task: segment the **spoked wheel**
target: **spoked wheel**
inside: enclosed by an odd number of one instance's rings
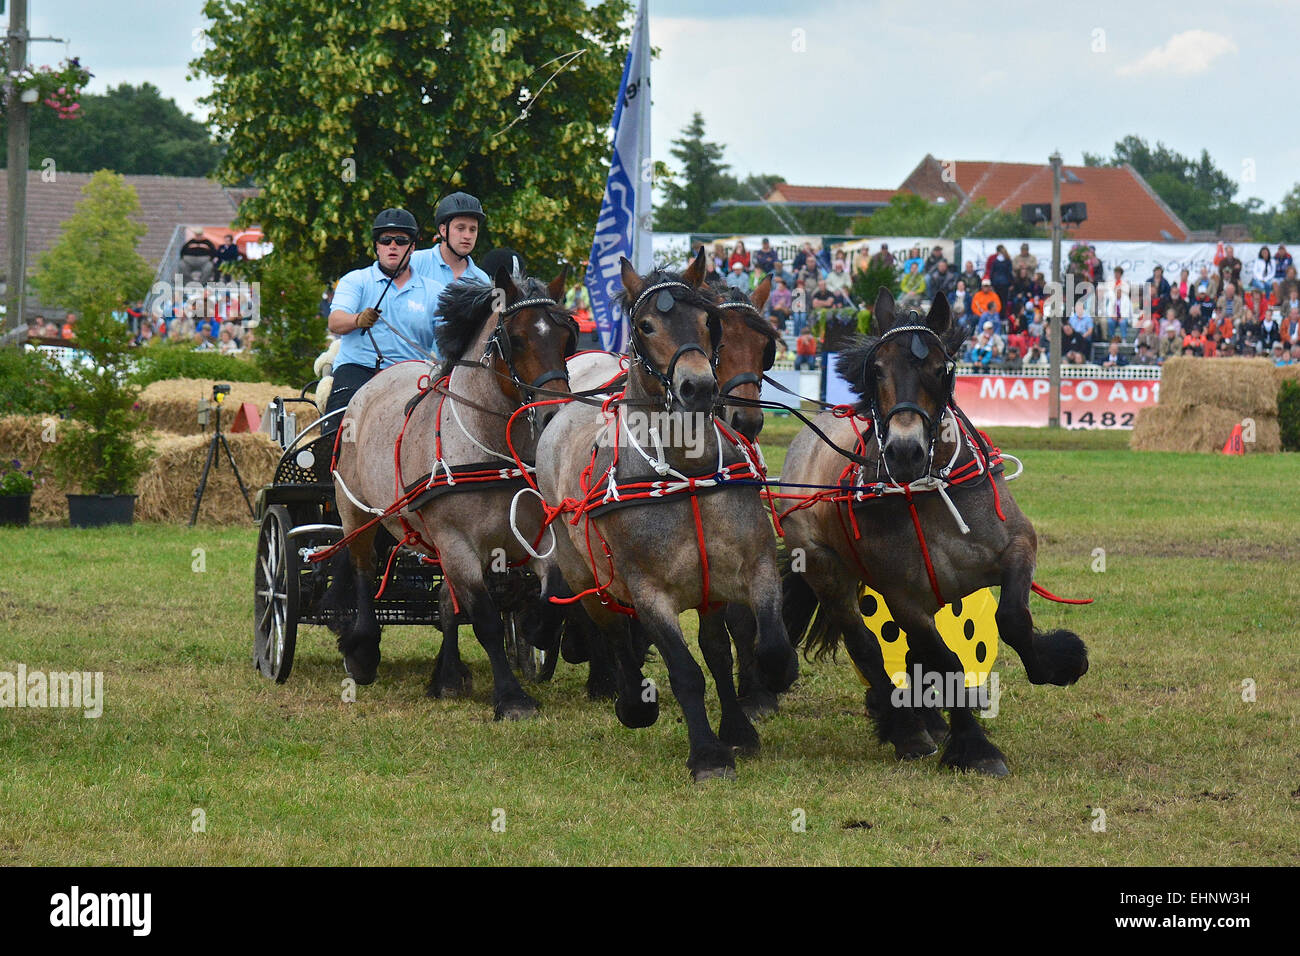
[[[512,667],[528,682],[538,683],[550,680],[554,672],[558,656],[558,647],[549,652],[537,648],[528,642],[520,625],[520,614],[516,612],[507,612],[503,617],[505,629],[505,640],[507,656]]]
[[[272,505],[267,510],[260,527],[255,564],[254,587],[255,592],[254,613],[254,662],[263,675],[281,684],[287,680],[291,670],[295,648],[299,606],[299,558],[290,545],[288,537],[292,524],[288,510],[283,505]]]

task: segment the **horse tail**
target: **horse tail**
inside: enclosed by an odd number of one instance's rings
[[[805,650],[805,658],[811,650],[817,659],[833,654],[839,643],[841,636],[839,629],[833,626],[829,615],[821,605],[815,592],[801,573],[792,570],[788,559],[782,564],[782,604],[783,620],[792,644],[797,648],[802,645]]]

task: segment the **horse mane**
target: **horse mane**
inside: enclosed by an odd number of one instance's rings
[[[692,287],[685,281],[681,272],[664,269],[656,269],[643,278],[644,287],[648,287],[663,282],[681,282],[688,286],[688,290],[672,289],[673,299],[703,310],[711,317],[721,316],[718,304],[706,293],[705,289]],[[631,318],[631,311],[636,299],[628,295],[626,289],[622,289],[615,295],[615,301],[624,314]]]
[[[859,398],[861,404],[870,402],[871,396],[864,394],[868,378],[867,361],[875,347],[880,343],[882,336],[854,334],[847,338],[848,343],[840,352],[836,361],[836,371],[848,383],[850,388]],[[955,360],[958,352],[965,339],[964,332],[959,324],[953,322],[939,337],[946,356],[951,360]]]
[[[722,280],[711,280],[705,285],[719,299],[719,308],[724,311],[730,303],[743,303],[752,306],[751,299],[738,289],[726,285]],[[772,324],[750,310],[740,310],[740,318],[749,328],[762,333],[774,342],[781,337]]]
[[[471,278],[463,278],[445,287],[438,297],[438,309],[441,319],[434,331],[436,350],[443,359],[443,364],[432,380],[435,381],[450,373],[456,362],[460,361],[478,336],[488,318],[492,315],[496,290],[494,284]],[[522,298],[550,298],[550,292],[546,283],[536,278],[515,276],[513,280]],[[577,333],[571,311],[560,305],[547,311],[573,326],[576,341]]]

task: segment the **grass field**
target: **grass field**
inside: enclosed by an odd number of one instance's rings
[[[1040,532],[1039,581],[1059,595],[1096,597],[1087,608],[1032,602],[1039,626],[1074,628],[1089,644],[1092,670],[1071,689],[1031,686],[1013,653],[998,659],[1003,697],[988,732],[1007,754],[1012,777],[994,780],[945,772],[933,758],[904,766],[874,740],[863,714],[862,690],[846,661],[807,664],[780,714],[760,725],[764,753],[740,763],[738,781],[689,784],[684,726],[670,696],[652,729],[625,731],[608,706],[585,701],[582,671],[561,663],[554,682],[535,688],[543,716],[517,725],[492,722],[487,662],[468,632],[462,642],[476,682],[473,699],[435,702],[422,697],[437,643],[429,628],[389,628],[379,680],[348,704],[341,699],[342,664],[326,630],[303,628],[292,678],[282,687],[267,682],[250,667],[253,530],[146,526],[87,532],[58,527],[0,530],[0,670],[104,671],[106,701],[98,720],[74,710],[0,710],[0,864],[463,864],[594,863],[1211,865],[1300,863],[1300,676],[1297,671],[1299,456],[1226,457],[1131,453],[1126,434],[1005,431],[992,437],[1027,465],[1013,492]],[[775,472],[792,425],[773,420],[764,437]],[[666,674],[656,660],[646,672],[666,688]],[[1096,548],[1104,549],[1105,572],[1093,571]],[[1242,700],[1247,679],[1257,698]],[[206,832],[193,832],[201,809]]]

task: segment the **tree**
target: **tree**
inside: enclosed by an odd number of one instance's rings
[[[313,378],[313,362],[327,344],[327,321],[319,312],[321,285],[308,265],[278,249],[254,263],[260,294],[260,314],[254,346],[258,366],[269,381],[294,385],[304,384]]]
[[[150,453],[136,442],[148,425],[135,405],[139,388],[127,381],[131,342],[130,326],[113,315],[128,302],[142,298],[153,276],[147,262],[134,251],[146,228],[134,219],[141,209],[134,188],[126,184],[121,175],[102,169],[84,186],[73,216],[64,223],[59,240],[42,256],[31,282],[45,301],[60,303],[79,315],[75,330],[75,345],[89,355],[89,362],[75,364],[68,380],[69,411],[78,424],[61,428],[53,451],[56,471],[65,482],[95,493],[129,493],[150,462]]]
[[[655,228],[662,231],[677,232],[695,231],[708,219],[711,205],[719,199],[728,198],[736,188],[736,180],[725,173],[730,167],[722,162],[723,146],[704,140],[705,129],[702,114],[695,112],[690,123],[683,129],[681,137],[674,141],[670,152],[681,165],[680,182],[676,174],[663,183],[664,202],[656,209]]]
[[[171,98],[163,98],[157,88],[148,82],[136,87],[125,83],[102,94],[81,94],[79,119],[63,120],[51,109],[43,108],[30,110],[30,169],[40,169],[46,158],[54,159],[57,171],[80,172],[109,169],[120,173],[203,177],[214,173],[222,148],[211,140],[205,125],[185,114]]]
[[[258,222],[277,249],[311,264],[320,276],[336,276],[366,260],[369,226],[378,210],[403,205],[431,232],[433,210],[439,197],[459,189],[479,197],[488,214],[479,249],[506,244],[518,249],[543,273],[559,255],[575,261],[586,256],[608,169],[608,128],[627,47],[622,22],[628,9],[625,0],[607,0],[590,9],[582,0],[525,0],[459,4],[430,0],[374,0],[342,11],[332,0],[207,0],[208,46],[191,64],[192,73],[211,76],[214,92],[204,99],[220,137],[229,144],[217,174],[227,182],[251,177],[263,190],[241,208],[241,223]],[[585,47],[587,52],[549,81],[560,55]],[[521,120],[521,102],[540,94]]]
[[[932,203],[912,193],[900,193],[892,197],[889,204],[866,218],[854,220],[852,230],[854,235],[913,236],[955,238],[1036,238],[1044,234],[1042,229],[1026,224],[1016,213],[990,208],[985,198],[977,198],[959,212],[957,205]]]

